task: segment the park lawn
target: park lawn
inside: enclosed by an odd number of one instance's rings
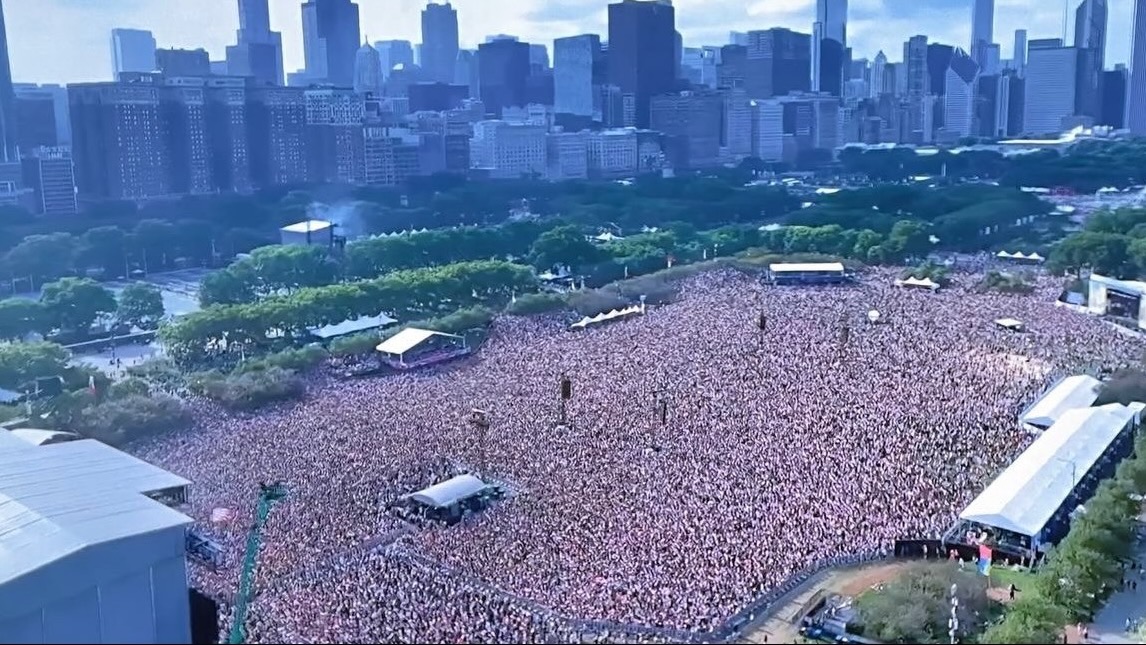
[[[992,567],[989,578],[991,587],[1000,587],[1005,588],[1013,583],[1020,593],[1031,586],[1035,577],[1035,573],[1028,568],[1023,568],[1013,569],[1006,567]]]

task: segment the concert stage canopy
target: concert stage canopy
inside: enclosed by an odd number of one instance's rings
[[[435,336],[458,339],[462,339],[461,336],[434,331],[409,327],[405,329],[378,345],[375,349],[382,353],[397,355],[404,354]]]
[[[1132,408],[1120,405],[1068,410],[1041,435],[969,505],[959,514],[962,519],[1028,536],[1038,536],[1066,501],[1079,483],[1106,452],[1115,439],[1127,428],[1135,414]]]
[[[410,495],[409,498],[428,507],[437,508],[444,508],[464,499],[472,497],[482,492],[488,486],[481,480],[473,475],[463,474],[433,485]]]

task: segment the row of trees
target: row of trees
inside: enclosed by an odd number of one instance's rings
[[[210,306],[164,326],[159,334],[171,355],[181,362],[194,363],[242,348],[245,353],[282,345],[288,345],[309,337],[309,330],[349,319],[386,312],[405,319],[436,315],[480,302],[508,300],[514,292],[523,293],[537,288],[536,280],[528,267],[501,261],[474,261],[390,273],[380,278],[318,287],[302,287],[289,294],[272,296],[252,303]]]
[[[135,328],[146,330],[156,329],[165,312],[161,294],[156,286],[145,283],[132,283],[123,288],[118,296],[92,279],[69,277],[44,285],[39,300],[15,297],[0,300],[0,339],[17,340],[36,334],[45,337],[56,337],[62,340],[82,340],[87,338],[93,325],[103,318],[126,331]]]
[[[867,176],[875,181],[907,181],[911,176],[926,175],[936,176],[946,171],[947,177],[962,178],[994,179],[1007,186],[1061,187],[1080,192],[1090,193],[1107,186],[1122,188],[1146,183],[1146,140],[1126,141],[1083,141],[1064,152],[1045,150],[1030,154],[1005,156],[992,150],[965,150],[958,153],[942,150],[935,154],[921,155],[912,149],[868,150],[849,148],[842,151],[838,159],[845,172]]]
[[[1083,229],[1069,235],[1053,247],[1048,257],[1048,265],[1052,270],[1078,272],[1087,269],[1113,277],[1130,279],[1146,276],[1146,210],[1136,207],[1096,213],[1088,219]]]
[[[1089,621],[1109,595],[1118,588],[1123,575],[1121,567],[1133,557],[1136,519],[1140,513],[1141,495],[1146,492],[1146,435],[1137,437],[1135,456],[1119,465],[1114,478],[1104,481],[1085,506],[1086,511],[1073,520],[1070,532],[1053,550],[1048,560],[1009,608],[1002,621],[986,630],[979,642],[998,643],[1050,643],[1060,641],[1064,625]]]

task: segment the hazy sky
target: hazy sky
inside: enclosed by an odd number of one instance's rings
[[[206,48],[214,59],[222,59],[226,45],[233,42],[238,22],[236,0],[6,0],[4,4],[13,77],[17,82],[62,83],[111,79],[109,32],[117,26],[152,30],[160,47]],[[926,34],[934,41],[969,47],[972,0],[851,0],[848,37],[856,58],[871,58],[882,48],[893,62],[902,58],[902,42],[913,34]],[[459,14],[462,47],[474,47],[489,34],[504,33],[552,47],[552,38],[589,32],[606,35],[607,0],[453,0]],[[675,0],[677,25],[688,46],[726,44],[729,30],[743,31],[783,26],[810,33],[815,0]],[[995,40],[1001,44],[1003,58],[1011,57],[1014,29],[1027,28],[1031,38],[1061,36],[1063,4],[1057,0],[996,0]],[[420,0],[359,0],[362,30],[372,41],[388,39],[420,40]],[[272,28],[283,33],[285,68],[290,72],[302,66],[300,0],[270,0]],[[1130,49],[1131,0],[1111,0],[1107,63],[1125,62]],[[1071,0],[1071,19],[1079,0]]]

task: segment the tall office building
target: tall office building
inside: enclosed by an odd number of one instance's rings
[[[719,165],[722,133],[722,116],[725,104],[724,96],[717,92],[700,91],[657,95],[650,100],[650,127],[664,134],[666,156],[674,168],[703,168]]]
[[[480,87],[480,97],[486,112],[500,119],[503,109],[510,107],[522,107],[529,103],[527,96],[528,80],[530,76],[530,45],[519,41],[500,39],[478,45],[478,56]]]
[[[1130,70],[1125,117],[1125,125],[1134,135],[1146,135],[1146,0],[1135,0],[1132,27],[1132,49],[1129,66]]]
[[[252,91],[250,117],[250,163],[252,178],[256,187],[262,187],[307,182],[307,109],[305,89],[293,87],[263,87]]]
[[[18,142],[18,135],[16,131],[16,116],[15,109],[16,99],[12,80],[2,0],[0,0],[0,163],[13,163],[19,161]]]
[[[747,56],[744,88],[750,98],[766,98],[785,95],[794,91],[809,91],[811,79],[811,36],[781,28],[748,32]]]
[[[428,4],[421,14],[421,32],[422,36],[421,53],[419,63],[425,72],[426,80],[435,82],[452,83],[455,77],[459,49],[458,20],[457,13],[450,3],[443,4]]]
[[[1015,31],[1012,61],[1013,68],[1022,76],[1025,72],[1027,57],[1027,31],[1024,29],[1019,29]]]
[[[156,70],[156,42],[151,32],[146,30],[128,29],[112,29],[111,34],[111,42],[114,79],[118,79],[119,74],[126,72],[141,72],[148,73]]]
[[[554,39],[553,73],[554,77],[554,109],[556,114],[566,114],[590,118],[595,121],[600,121],[602,117],[601,101],[602,69],[604,60],[599,36],[594,33]]]
[[[1103,72],[1102,93],[1102,112],[1097,123],[1119,129],[1125,127],[1125,109],[1128,74],[1125,65],[1119,65],[1113,70]]]
[[[944,115],[944,129],[950,136],[961,137],[970,136],[975,131],[973,126],[975,107],[976,83],[979,73],[979,65],[961,48],[954,51],[945,74]]]
[[[1024,132],[1033,135],[1058,135],[1063,131],[1063,119],[1075,114],[1079,54],[1077,48],[1064,46],[1061,39],[1041,39],[1029,41],[1023,117]]]
[[[1076,113],[1092,117],[1097,121],[1101,116],[1102,87],[1108,16],[1106,0],[1083,0],[1076,9],[1075,20],[1074,47],[1078,50],[1079,59],[1078,64],[1077,96]]]
[[[352,88],[354,77],[354,66],[361,40],[359,6],[350,0],[309,0],[302,5],[303,40],[307,77],[310,82],[329,84],[345,88]]]
[[[236,37],[236,44],[226,47],[226,67],[228,75],[252,77],[257,85],[282,85],[284,76],[283,69],[281,33],[270,30],[268,0],[238,0],[239,28]]]
[[[730,44],[720,48],[720,61],[717,67],[717,89],[724,89],[743,88],[745,84],[747,63],[747,45]]]
[[[748,37],[746,32],[730,31],[728,44],[735,45],[746,46],[748,41]]]
[[[812,91],[828,92],[834,96],[842,96],[844,82],[847,77],[845,71],[849,66],[846,33],[848,6],[848,0],[817,0],[816,20],[813,26],[812,53]]]
[[[890,93],[888,88],[887,77],[887,69],[888,61],[884,52],[880,50],[873,61],[870,72],[869,95],[872,98],[877,98],[885,93]]]
[[[364,42],[356,56],[353,87],[358,94],[365,94],[369,93],[381,96],[384,83],[384,78],[381,60],[377,51],[368,42]]]
[[[993,41],[993,33],[995,5],[994,0],[974,0],[972,11],[972,33],[970,54],[971,58],[981,68],[985,66],[989,55],[988,50]]]
[[[77,213],[77,204],[74,168],[70,148],[66,147],[40,147],[33,150],[22,160],[23,175],[28,186],[33,192],[35,200],[34,204],[36,213],[46,215],[69,215]]]
[[[386,40],[373,42],[373,47],[378,53],[382,68],[384,77],[388,77],[390,72],[396,65],[401,64],[408,66],[414,65],[414,50],[410,41],[402,40]]]
[[[55,147],[63,145],[70,145],[70,132],[67,128],[67,94],[64,88],[57,86],[38,86],[34,84],[14,84],[14,108],[9,122],[17,137],[17,146],[22,155],[28,155],[32,150],[42,147]]]
[[[649,1],[623,0],[608,6],[609,49],[608,54],[608,84],[616,86],[632,107],[633,122],[624,124],[645,128],[649,125],[649,104],[652,97],[675,90],[678,64],[675,59],[675,12],[670,0],[655,0]]]

